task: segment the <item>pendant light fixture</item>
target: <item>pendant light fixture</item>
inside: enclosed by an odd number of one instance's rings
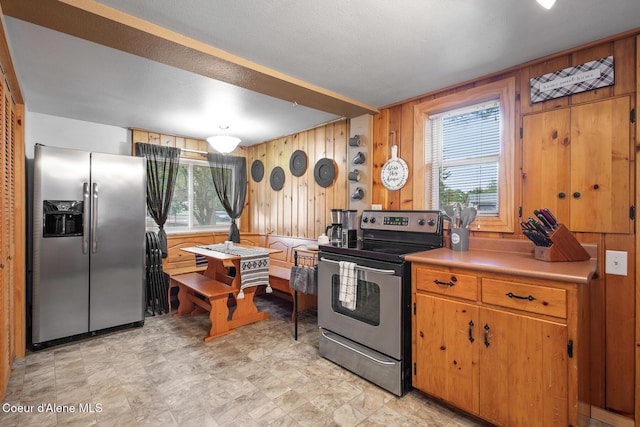
[[[232,152],[238,145],[242,139],[225,134],[221,134],[219,135],[211,136],[206,139],[212,148],[219,152],[223,154],[227,154]],[[230,127],[226,126],[220,126],[221,131],[226,131]]]
[[[555,0],[536,0],[540,5],[547,9],[551,9],[555,3]]]

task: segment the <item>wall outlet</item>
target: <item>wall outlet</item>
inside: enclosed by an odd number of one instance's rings
[[[380,204],[372,204],[372,205],[371,209],[374,210],[382,210],[382,205]]]
[[[606,274],[611,274],[616,275],[627,276],[627,259],[628,253],[623,251],[606,250],[605,269]]]

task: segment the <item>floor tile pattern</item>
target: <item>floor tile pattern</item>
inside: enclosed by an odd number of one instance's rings
[[[0,426],[214,426],[364,426],[474,426],[478,423],[438,404],[414,390],[400,399],[317,355],[318,338],[315,312],[308,311],[301,314],[298,341],[293,340],[293,324],[290,319],[291,304],[270,294],[255,299],[260,308],[270,313],[268,320],[239,328],[233,333],[206,343],[202,341],[210,326],[207,314],[174,318],[168,315],[148,317],[143,327],[116,332],[31,353],[14,363],[6,398],[0,409]],[[20,409],[34,412],[11,412]]]

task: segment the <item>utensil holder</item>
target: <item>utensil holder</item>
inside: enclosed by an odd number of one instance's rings
[[[469,247],[469,228],[451,228],[451,249],[455,251],[468,251]]]
[[[534,259],[550,262],[565,261],[582,261],[589,260],[591,257],[581,244],[577,241],[575,237],[563,224],[559,224],[554,230],[547,238],[553,243],[549,247],[535,246]]]

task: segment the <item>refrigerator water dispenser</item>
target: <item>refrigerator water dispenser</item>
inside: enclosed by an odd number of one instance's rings
[[[83,236],[83,201],[78,201],[43,200],[43,237],[54,237],[79,236]]]

